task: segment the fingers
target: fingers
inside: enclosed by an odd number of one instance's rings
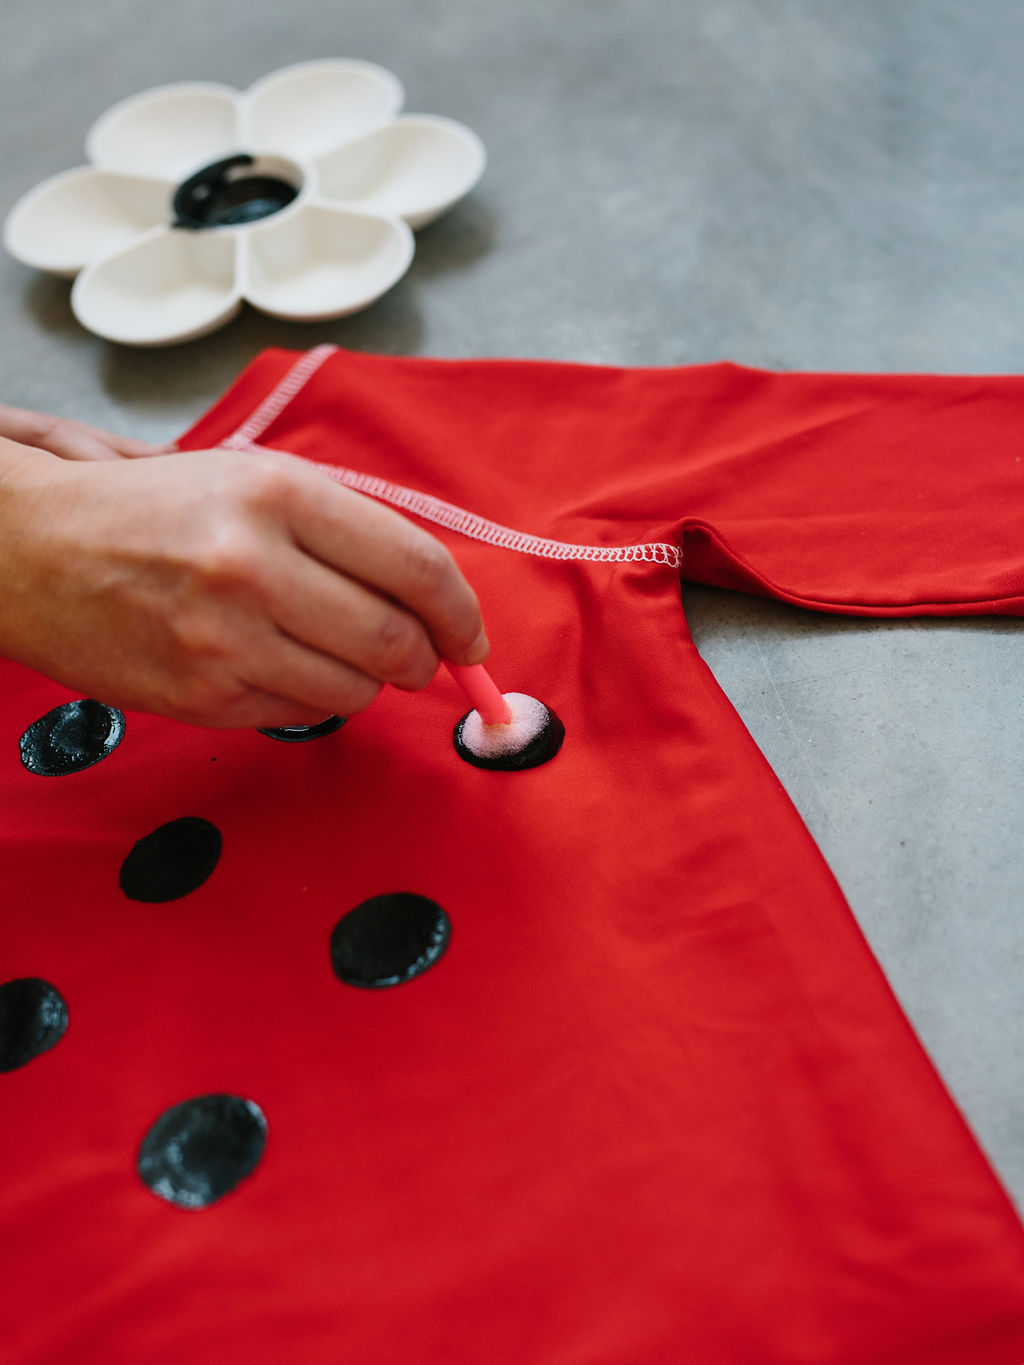
[[[381,690],[382,684],[350,665],[320,653],[280,634],[270,642],[270,648],[261,656],[253,653],[247,663],[253,670],[251,689],[285,699],[295,708],[306,714],[315,713],[315,721],[277,722],[272,723],[314,723],[332,714],[353,715],[367,709]]]
[[[391,598],[421,623],[439,656],[459,664],[481,664],[489,652],[478,601],[448,550],[437,539],[401,515],[308,469],[289,486],[290,527],[301,548],[334,570],[355,579],[376,594]]]
[[[408,690],[418,690],[428,685],[439,667],[439,655],[423,622],[400,605],[360,583],[293,549],[278,561],[272,578],[267,574],[263,580],[267,611],[279,628],[291,638],[329,658],[340,658],[367,678]]]
[[[121,458],[136,458],[168,451],[171,447],[133,440],[78,422],[0,404],[0,436],[41,449],[65,459],[84,461],[110,460]]]
[[[130,459],[145,458],[155,455],[168,454],[177,451],[176,442],[152,443],[125,437],[103,431],[98,433],[120,457]]]
[[[290,698],[252,687],[239,701],[229,708],[211,711],[177,713],[175,718],[185,722],[212,728],[236,729],[251,728],[260,729],[315,725],[326,719],[328,714],[344,714],[301,705]]]
[[[277,729],[287,727],[308,727],[320,724],[330,716],[337,715],[347,717],[356,713],[355,706],[348,709],[309,707],[295,702],[292,698],[256,688],[250,688],[234,707],[194,714],[180,713],[175,718],[191,724],[218,729]]]
[[[171,694],[149,707],[190,723],[225,728],[318,724],[330,715],[350,716],[366,709],[380,692],[382,684],[347,663],[322,654],[288,637],[265,621],[255,622],[226,620],[219,646],[208,650],[187,649],[174,673]]]
[[[0,406],[0,431],[8,438],[43,450],[66,459],[89,461],[117,459],[118,455],[98,434],[89,428],[76,423],[19,409]]]

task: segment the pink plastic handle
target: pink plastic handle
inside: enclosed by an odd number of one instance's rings
[[[446,667],[476,709],[485,725],[508,725],[513,721],[513,715],[510,707],[482,665],[462,666],[446,663]]]

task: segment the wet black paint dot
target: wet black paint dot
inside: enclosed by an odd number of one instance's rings
[[[453,734],[453,742],[457,753],[465,761],[478,768],[495,771],[522,771],[543,765],[556,756],[560,750],[565,737],[565,726],[553,710],[546,708],[547,716],[541,729],[519,749],[488,755],[475,752],[463,739],[463,730],[475,712],[467,712],[456,725]]]
[[[450,936],[450,921],[444,910],[431,899],[412,893],[391,893],[369,898],[342,917],[331,934],[330,949],[333,970],[343,982],[357,987],[380,988],[401,984],[420,974],[436,963],[447,948]]]
[[[159,1117],[141,1143],[137,1164],[138,1173],[148,1188],[160,1197],[185,1209],[206,1208],[234,1189],[258,1165],[266,1144],[267,1124],[261,1109],[252,1101],[225,1094],[207,1094],[172,1106]]]
[[[212,873],[220,857],[222,842],[219,830],[210,822],[200,817],[188,816],[164,824],[137,842],[122,864],[119,881],[122,892],[131,899],[151,903],[164,902],[182,897],[199,887]]]
[[[82,699],[54,708],[26,729],[19,742],[22,763],[30,773],[45,776],[64,776],[81,771],[99,762],[113,752],[124,736],[126,719],[120,711],[90,699]]]
[[[261,728],[258,732],[276,740],[292,743],[315,739],[334,733],[346,723],[347,717],[331,716],[316,724],[305,726],[290,726],[270,728]]]
[[[15,1070],[51,1048],[60,1040],[67,1028],[68,1016],[66,1004],[60,994],[50,983],[38,978],[19,978],[0,984],[0,1072]]]

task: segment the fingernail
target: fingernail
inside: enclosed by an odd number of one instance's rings
[[[481,631],[471,647],[465,653],[460,662],[467,667],[482,663],[488,657],[490,650],[490,644],[485,632]]]

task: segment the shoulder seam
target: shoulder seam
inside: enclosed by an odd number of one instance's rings
[[[502,548],[549,559],[600,562],[636,562],[660,564],[679,569],[682,563],[682,549],[675,544],[647,542],[626,546],[584,545],[535,536],[492,521],[439,498],[360,471],[313,461],[260,444],[258,439],[300,393],[312,377],[339,348],[324,344],[303,355],[245,420],[221,444],[227,448],[250,452],[266,450],[299,459],[348,487],[465,536]]]
[[[359,471],[315,461],[235,436],[223,443],[229,448],[256,453],[266,451],[299,460],[347,487],[462,535],[500,548],[558,561],[633,562],[665,565],[677,570],[682,567],[683,555],[680,546],[663,542],[645,542],[624,546],[588,545],[540,537],[505,526],[429,494]]]

